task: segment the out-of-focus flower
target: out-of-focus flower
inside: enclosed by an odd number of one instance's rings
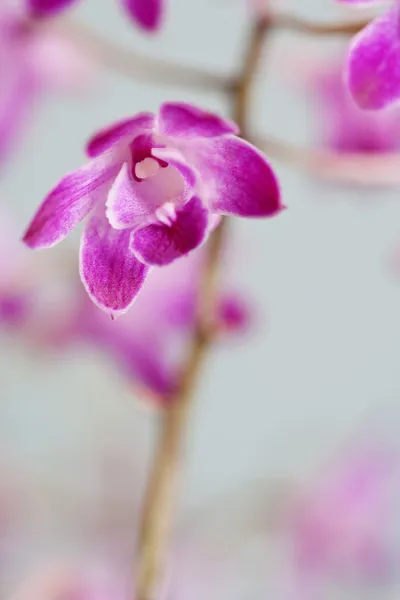
[[[19,239],[18,233],[18,229],[12,219],[3,212],[0,217],[0,249],[2,258],[0,266],[0,321],[3,325],[16,326],[20,325],[25,322],[30,312],[34,284],[35,270],[32,272],[32,262],[28,252]]]
[[[190,339],[195,324],[198,290],[203,264],[204,253],[201,251],[161,269],[155,269],[135,304],[134,310],[114,321],[102,311],[98,311],[84,295],[81,311],[76,314],[76,331],[78,335],[100,347],[111,356],[128,376],[133,383],[158,403],[166,400],[175,389],[186,354],[187,343]],[[249,325],[251,317],[249,305],[238,293],[228,291],[219,296],[215,316],[211,326],[222,335],[229,333],[243,332]]]
[[[147,31],[156,31],[160,26],[163,19],[166,0],[120,0],[121,4],[128,14],[138,26]],[[31,13],[34,18],[48,17],[58,13],[76,2],[78,0],[27,0],[28,5]]]
[[[399,27],[400,13],[400,4],[399,0],[393,0],[389,9],[374,20],[355,37],[351,46],[347,67],[347,78],[350,91],[357,104],[364,109],[381,109],[400,99],[400,71],[398,67],[400,60]],[[366,5],[379,4],[380,0],[340,0],[341,2],[353,5]]]
[[[397,451],[387,445],[374,443],[353,449],[352,453],[347,453],[337,465],[329,470],[295,503],[291,523],[291,536],[293,540],[296,564],[301,578],[310,582],[313,577],[327,579],[333,576],[343,580],[350,577],[365,581],[384,581],[399,569],[394,563],[394,554],[390,537],[393,524],[394,493],[399,493],[400,473],[400,457]]]
[[[164,103],[157,115],[142,113],[99,132],[88,142],[87,153],[92,159],[90,163],[63,178],[42,203],[24,236],[25,243],[32,248],[44,248],[58,244],[81,220],[91,214],[81,241],[80,274],[89,295],[98,306],[112,314],[128,310],[143,284],[151,265],[164,266],[186,255],[204,242],[221,214],[248,217],[272,217],[282,209],[277,179],[265,156],[249,143],[235,136],[238,131],[235,124],[189,104],[181,103]]]
[[[87,80],[90,64],[77,46],[64,35],[49,28],[41,27],[29,20],[28,14],[11,2],[4,1],[0,9],[0,161],[4,160],[20,136],[37,99],[42,92],[57,91],[73,88]]]
[[[339,60],[330,62],[325,59],[320,69],[316,67],[312,75],[312,89],[314,96],[315,111],[317,111],[319,129],[317,133],[321,135],[323,146],[335,151],[355,154],[376,153],[395,151],[400,147],[400,108],[382,112],[371,112],[360,109],[354,102],[342,79],[343,63]]]

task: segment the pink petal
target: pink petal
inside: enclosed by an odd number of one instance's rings
[[[239,128],[234,122],[223,119],[212,113],[207,112],[189,103],[164,103],[160,109],[158,117],[158,125],[161,134],[173,137],[182,137],[186,138],[201,137],[208,138],[213,137],[217,137],[228,134],[235,134],[239,133]]]
[[[142,287],[148,272],[148,267],[139,262],[129,250],[130,231],[117,231],[110,226],[104,214],[97,212],[90,219],[82,237],[80,255],[80,273],[82,281],[90,297],[96,305],[112,314],[124,312],[129,308]]]
[[[154,175],[142,181],[136,181],[133,177],[127,164],[125,163],[110,190],[107,201],[107,217],[111,225],[117,229],[142,226],[156,219],[156,211],[165,204],[171,202],[179,204],[181,199],[185,194],[186,187],[184,179],[178,170],[173,166],[162,168]]]
[[[275,175],[265,156],[249,143],[233,136],[199,141],[188,146],[188,152],[193,152],[193,162],[198,169],[202,180],[208,188],[210,204],[213,210],[224,214],[249,217],[264,217],[276,215],[282,208],[278,183]]]
[[[400,33],[399,26],[400,12],[399,5],[397,1],[392,7],[372,22],[354,38],[347,65],[347,74],[349,89],[355,101],[362,109],[380,109],[398,100],[400,96]]]
[[[17,69],[14,64],[11,72],[9,66],[5,65],[5,69],[3,69],[1,74],[2,82],[0,93],[0,160],[7,158],[8,153],[13,150],[13,146],[23,132],[25,124],[35,98],[36,87],[30,76],[21,69]]]
[[[86,148],[86,152],[89,157],[95,157],[127,138],[127,144],[133,138],[153,128],[154,124],[154,114],[142,112],[131,118],[120,121],[111,126],[101,130],[88,141]]]
[[[143,197],[140,193],[142,182],[138,183],[133,177],[127,163],[124,163],[113,184],[109,192],[106,204],[106,214],[109,221],[113,228],[120,229],[142,226],[150,222],[156,211],[159,205],[154,195],[145,196]]]
[[[41,17],[48,17],[57,13],[63,10],[74,3],[77,0],[27,0],[28,9],[31,14],[36,18]]]
[[[155,31],[160,27],[163,15],[164,4],[165,0],[121,0],[124,7],[135,22],[144,29],[148,31]]]
[[[208,212],[197,197],[194,197],[177,212],[176,219],[171,226],[160,224],[153,224],[139,230],[132,234],[131,249],[139,259],[146,263],[161,266],[166,265],[187,254],[202,243],[207,233],[208,217]]]
[[[53,246],[66,237],[70,232],[91,210],[104,191],[103,186],[108,183],[115,174],[117,169],[116,165],[97,160],[90,163],[65,176],[43,201],[22,239],[26,245],[35,249]]]

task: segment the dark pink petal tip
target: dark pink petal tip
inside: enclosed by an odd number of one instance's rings
[[[139,259],[147,264],[161,266],[166,265],[181,257],[186,255],[204,241],[206,235],[208,223],[208,212],[197,197],[193,197],[190,201],[185,204],[177,213],[175,221],[170,226],[160,223],[147,226],[133,233],[131,243],[131,249]]]
[[[42,18],[49,17],[55,15],[68,7],[76,2],[78,0],[27,0],[27,4],[29,13],[35,18]]]
[[[42,203],[23,237],[23,241],[28,247],[35,249],[51,247],[66,237],[79,222],[83,220],[94,206],[98,197],[98,189],[113,176],[115,169],[112,165],[105,165],[100,162],[93,162],[65,176],[55,188],[49,194]]]
[[[400,32],[399,28],[400,10],[400,5],[396,2],[392,7],[372,22],[354,38],[348,59],[346,76],[348,87],[355,102],[360,108],[374,110],[382,109],[400,99]]]
[[[155,32],[160,28],[163,18],[165,0],[121,0],[123,6],[134,22],[147,32]]]
[[[130,234],[129,230],[121,231],[114,230],[109,224],[104,214],[95,214],[90,219],[82,236],[80,256],[80,273],[82,281],[90,297],[97,306],[113,315],[117,315],[124,312],[131,306],[145,281],[149,268],[140,262],[132,253],[129,248]]]
[[[126,138],[131,142],[131,138],[135,137],[153,128],[154,124],[154,114],[144,112],[138,114],[131,118],[127,118],[101,130],[90,138],[86,146],[86,152],[89,157],[93,158],[112,148],[112,147],[121,142]]]
[[[161,105],[158,117],[158,125],[161,133],[168,136],[188,138],[199,137],[209,138],[222,136],[229,134],[239,134],[239,127],[233,122],[220,117],[188,103],[165,103]]]

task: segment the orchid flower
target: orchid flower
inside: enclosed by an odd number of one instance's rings
[[[340,60],[329,62],[325,60],[322,67],[316,67],[308,84],[311,82],[313,97],[316,102],[315,109],[319,118],[318,124],[321,131],[323,145],[329,149],[341,152],[362,154],[367,153],[378,153],[394,151],[400,147],[400,110],[377,112],[371,112],[360,109],[353,101],[347,88],[343,85],[342,76],[342,70],[343,64]]]
[[[38,27],[28,19],[28,14],[10,2],[4,1],[0,9],[0,161],[4,160],[19,138],[37,99],[43,91],[48,92],[73,88],[85,81],[90,71],[90,63],[74,44],[60,33]]]
[[[91,160],[88,164],[64,177],[50,193],[39,208],[24,236],[25,243],[31,248],[51,247],[64,239],[77,224],[90,216],[81,240],[80,275],[89,296],[102,309],[112,314],[118,314],[128,309],[141,289],[151,266],[164,266],[185,256],[204,242],[222,214],[249,217],[272,217],[282,210],[277,180],[265,156],[249,143],[237,137],[238,130],[235,124],[189,104],[181,103],[164,103],[157,115],[142,113],[113,125],[97,133],[89,142],[86,149]]]
[[[400,4],[399,0],[393,0],[390,7],[381,15],[374,20],[355,37],[351,46],[347,69],[347,78],[350,91],[356,103],[363,109],[381,109],[397,101],[400,97],[400,38],[399,34]],[[379,0],[340,0],[341,2],[353,5],[367,5],[380,4]]]
[[[392,573],[392,560],[389,537],[391,525],[390,510],[394,490],[399,488],[400,463],[399,457],[393,448],[383,445],[374,444],[356,448],[332,469],[327,471],[303,496],[293,509],[292,534],[297,564],[303,578],[326,577],[330,574],[343,577],[354,576],[365,581],[377,580],[381,581]]]
[[[139,386],[146,396],[159,403],[165,401],[175,388],[185,359],[186,345],[192,334],[195,323],[198,286],[202,270],[204,254],[202,250],[164,268],[156,268],[136,301],[134,310],[112,322],[103,311],[98,311],[90,301],[85,298],[81,309],[76,316],[76,328],[78,335],[100,347],[113,358],[134,384]],[[220,334],[242,332],[248,327],[251,317],[248,303],[233,291],[219,295],[215,318],[212,325]]]
[[[165,0],[120,0],[122,6],[137,25],[147,31],[155,31],[160,27],[163,17]],[[34,18],[48,17],[54,15],[78,1],[76,0],[26,0],[31,13]]]

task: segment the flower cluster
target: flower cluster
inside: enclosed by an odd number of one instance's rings
[[[350,52],[347,68],[347,76],[349,88],[357,104],[363,109],[381,109],[400,99],[400,49],[399,38],[400,4],[398,0],[394,0],[388,10],[374,20],[355,37]],[[379,4],[379,0],[340,0],[341,2],[353,5],[362,4],[367,5]]]
[[[164,0],[121,0],[121,4],[128,14],[134,21],[138,25],[145,30],[152,31],[158,29],[161,23],[164,11]],[[65,9],[76,2],[76,0],[27,0],[30,12],[34,18],[49,17]]]
[[[25,234],[24,241],[31,248],[50,247],[61,241],[85,217],[90,216],[81,240],[80,265],[81,278],[89,295],[98,306],[112,314],[117,314],[128,309],[142,287],[151,266],[164,266],[186,255],[204,242],[209,234],[218,225],[221,214],[248,217],[269,217],[277,214],[282,208],[277,180],[265,156],[249,143],[237,137],[238,130],[235,124],[189,104],[181,103],[164,103],[158,114],[142,113],[113,125],[97,133],[87,144],[86,151],[91,160],[88,164],[64,177],[43,202]]]

